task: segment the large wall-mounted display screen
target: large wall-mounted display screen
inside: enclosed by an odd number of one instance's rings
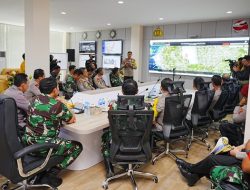
[[[121,56],[119,55],[103,55],[103,68],[116,68],[114,67],[120,68],[121,64]]]
[[[230,73],[230,68],[228,64],[225,60],[229,59],[233,60],[237,60],[238,58],[248,54],[249,46],[249,37],[242,37],[238,38],[219,38],[197,39],[156,40],[151,40],[150,43],[149,73],[171,73],[174,68],[177,74],[196,75],[209,75],[226,73]]]
[[[96,42],[94,41],[81,41],[79,44],[79,53],[88,54],[96,54]]]
[[[121,55],[122,54],[122,50],[123,46],[122,40],[106,40],[102,41],[102,53],[105,54],[117,54]]]

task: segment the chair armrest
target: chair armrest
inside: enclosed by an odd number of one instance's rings
[[[40,151],[38,150],[45,149],[50,149],[50,148],[54,149],[58,148],[59,145],[52,143],[45,143],[43,144],[34,144],[26,147],[20,150],[14,154],[14,158],[17,159],[24,157],[24,156],[33,152]]]

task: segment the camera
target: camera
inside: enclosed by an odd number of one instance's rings
[[[227,59],[228,60],[224,60],[229,62],[229,65],[230,69],[231,69],[236,66],[239,66],[238,62],[235,60]]]

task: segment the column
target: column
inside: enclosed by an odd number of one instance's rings
[[[26,62],[25,69],[28,76],[33,75],[34,70],[39,68],[45,70],[45,76],[48,77],[49,75],[49,32],[50,27],[49,24],[49,13],[50,9],[49,4],[49,0],[24,0],[25,6],[25,52]]]
[[[133,57],[136,61],[137,65],[137,69],[135,70],[134,71],[134,80],[137,81],[141,81],[142,79],[142,72],[142,57],[143,39],[143,26],[139,25],[136,25],[131,27],[131,50],[133,53]]]
[[[250,89],[249,87],[248,96],[247,109],[246,118],[245,129],[244,142],[246,143],[250,138],[250,98],[249,100],[250,96]]]

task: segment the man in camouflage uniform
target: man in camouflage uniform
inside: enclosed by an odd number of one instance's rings
[[[75,70],[73,75],[68,75],[67,79],[64,86],[65,96],[66,99],[69,99],[72,97],[74,92],[78,91],[77,85],[77,81],[81,78],[83,74],[81,70],[79,69],[77,69]],[[66,97],[67,95],[67,98]]]
[[[110,160],[110,156],[111,138],[111,133],[109,129],[105,129],[103,134],[102,137],[102,148],[101,146],[103,156],[104,158],[104,162],[106,170],[106,177],[108,178],[114,175],[113,167],[111,162]],[[131,79],[129,79],[125,81],[122,86],[122,91],[123,95],[136,95],[138,92],[138,87],[137,82]],[[113,104],[111,109],[116,109],[114,105]]]
[[[123,83],[119,74],[119,70],[118,68],[114,68],[110,74],[110,82],[112,87],[115,87],[123,85],[121,84]]]
[[[42,94],[37,96],[32,102],[28,110],[28,119],[27,125],[26,132],[23,138],[24,143],[28,145],[37,144],[42,144],[48,142],[59,144],[58,150],[54,151],[52,155],[63,155],[65,159],[57,166],[62,170],[68,166],[78,157],[82,150],[82,146],[79,142],[68,140],[63,139],[58,137],[60,131],[60,127],[62,127],[62,121],[69,123],[75,122],[75,118],[74,116],[65,105],[56,99],[58,97],[59,89],[58,91],[56,80],[50,77],[51,78],[46,78],[41,81],[39,87]],[[39,155],[46,156],[48,151],[42,151],[37,154]]]

